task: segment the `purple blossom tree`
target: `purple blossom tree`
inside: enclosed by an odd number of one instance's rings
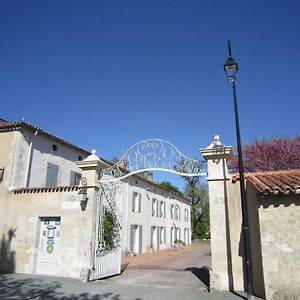
[[[277,170],[300,169],[300,136],[295,137],[294,139],[282,138],[276,138],[269,140],[264,139],[262,140],[256,140],[251,144],[242,146],[244,169],[247,172],[268,171]],[[238,160],[236,155],[234,158],[229,161],[229,167],[232,172],[238,172]]]

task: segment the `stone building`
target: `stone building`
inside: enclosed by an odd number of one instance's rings
[[[87,151],[24,121],[10,122],[0,119],[0,232],[1,236],[0,269],[4,271],[27,273],[52,274],[78,278],[95,279],[93,272],[97,242],[97,208],[101,200],[98,181],[100,171],[110,166],[109,162]],[[191,240],[190,204],[184,197],[160,186],[142,176],[134,175],[120,181],[121,189],[117,196],[121,218],[121,250],[125,253],[138,253],[172,247],[177,239],[189,244]],[[87,193],[85,202],[80,201],[82,187],[79,182],[83,175],[87,180]]]

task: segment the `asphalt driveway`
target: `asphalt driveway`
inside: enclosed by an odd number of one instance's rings
[[[81,300],[100,300],[104,299],[121,300],[150,300],[163,299],[180,300],[188,298],[190,300],[196,299],[221,300],[233,300],[246,299],[244,293],[238,293],[225,292],[212,294],[207,291],[208,279],[208,275],[210,264],[210,253],[209,244],[202,246],[192,246],[176,251],[164,251],[132,257],[124,258],[123,263],[124,270],[121,275],[97,281],[89,282],[81,282],[75,279],[50,276],[15,274],[8,274],[0,273],[0,299],[48,299]]]
[[[175,287],[185,288],[186,287],[204,290],[208,290],[209,286],[209,271],[211,267],[211,258],[210,245],[207,241],[203,243],[195,244],[178,249],[166,250],[162,250],[157,252],[141,254],[133,257],[124,257],[122,262],[123,272],[120,276],[117,276],[107,279],[110,282],[133,285]]]

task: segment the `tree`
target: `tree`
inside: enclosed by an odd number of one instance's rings
[[[197,180],[191,180],[187,183],[184,194],[187,199],[191,202],[191,217],[192,235],[192,239],[205,238],[210,231],[209,226],[209,209],[208,192],[206,186],[200,184],[198,177]],[[191,177],[183,177],[186,179]]]
[[[173,185],[169,182],[168,181],[164,181],[160,183],[159,186],[160,186],[167,189],[179,194],[182,195],[182,193],[179,189],[179,188]]]
[[[184,195],[191,203],[191,215],[192,235],[192,239],[203,238],[209,237],[210,228],[209,217],[209,205],[208,192],[207,187],[200,182],[200,177],[196,176],[188,177],[190,176],[183,176],[184,181],[185,179],[186,185]],[[202,163],[200,161],[199,164],[195,164],[191,165],[191,173],[197,173],[201,168]]]
[[[248,172],[267,171],[277,170],[296,169],[300,169],[300,136],[295,137],[297,138],[291,139],[278,137],[270,140],[266,139],[260,140],[255,139],[253,143],[243,146],[243,160],[244,170]],[[238,171],[238,159],[236,155],[234,158],[229,161],[229,167],[231,171],[236,172]]]

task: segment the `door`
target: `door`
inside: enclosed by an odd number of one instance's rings
[[[139,234],[138,225],[132,225],[132,253],[137,254],[135,253],[139,253]]]
[[[39,244],[37,264],[36,273],[52,275],[56,275],[58,271],[59,253],[60,231],[60,217],[46,217],[41,219],[41,227],[39,240]]]
[[[175,241],[175,228],[173,227],[171,227],[171,246],[173,246]]]
[[[152,226],[151,235],[151,240],[152,246],[154,250],[157,250],[158,239],[157,234],[157,228],[156,226]]]

